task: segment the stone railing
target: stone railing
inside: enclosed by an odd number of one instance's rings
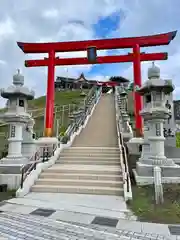
[[[122,127],[123,123],[122,116],[120,111],[118,102],[119,96],[118,90],[116,87],[115,92],[115,99],[116,117],[116,122],[118,138],[118,142],[120,151],[120,160],[122,172],[123,179],[123,183],[124,195],[125,201],[131,200],[132,198],[131,179],[130,180],[129,168],[127,159],[127,155],[126,148],[124,144],[123,130]],[[127,124],[129,124],[127,120],[126,127],[128,130],[130,134],[132,130],[130,125]]]
[[[127,108],[125,104],[121,100],[120,91],[117,87],[116,89],[115,94],[115,101],[117,102],[117,106],[118,114],[117,112],[119,120],[119,121],[121,124],[122,133],[124,141],[127,141],[133,137],[133,132],[132,128],[130,124],[130,117],[127,112]],[[123,101],[125,101],[125,99],[123,96]]]

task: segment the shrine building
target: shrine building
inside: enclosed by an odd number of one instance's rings
[[[86,78],[85,77],[83,73],[81,73],[81,75],[77,78],[65,77],[57,76],[55,83],[55,87],[56,91],[66,90],[71,89],[89,89],[93,86],[98,84],[99,81],[97,80],[90,80]],[[126,78],[113,76],[108,79],[108,81],[112,82],[113,81],[118,82],[119,86],[120,85],[122,84],[126,86],[129,85],[129,80],[127,79]],[[107,79],[106,82],[107,84]]]

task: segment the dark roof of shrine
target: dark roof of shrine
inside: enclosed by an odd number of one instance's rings
[[[56,81],[57,82],[62,82],[60,81],[72,83],[72,82],[76,83],[74,82],[88,82],[92,83],[94,82],[98,82],[98,80],[94,80],[86,79],[84,75],[84,73],[81,73],[79,77],[77,78],[65,77],[57,76]],[[129,83],[129,80],[123,77],[119,76],[113,76],[109,78],[109,81],[112,81],[120,83]]]
[[[93,82],[91,83],[96,82],[96,80],[92,80],[86,79],[83,73],[82,72],[78,78],[64,77],[58,76],[57,75],[56,82],[62,82],[60,81],[67,82],[75,82],[73,83],[78,82]]]

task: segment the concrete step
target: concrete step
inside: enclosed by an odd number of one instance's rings
[[[36,192],[53,193],[71,193],[88,194],[107,195],[114,195],[119,196],[123,195],[123,189],[121,188],[103,187],[93,187],[92,189],[92,186],[71,186],[55,185],[57,186],[49,185],[34,185],[31,189],[32,192]]]
[[[63,153],[70,152],[75,152],[79,153],[79,152],[83,153],[84,151],[84,153],[88,152],[93,153],[105,153],[109,154],[111,153],[115,153],[119,152],[119,147],[113,147],[115,148],[109,147],[111,148],[105,147],[106,148],[100,147],[70,147],[65,149],[61,152]]]
[[[120,156],[120,152],[113,152],[109,153],[103,152],[83,152],[85,151],[79,152],[70,151],[68,152],[62,152],[60,155],[60,157],[72,157],[76,158],[79,157],[83,158],[84,157],[99,158],[118,158]]]
[[[88,174],[105,175],[121,175],[121,171],[120,167],[105,166],[105,167],[98,168],[99,166],[98,165],[94,167],[93,164],[91,167],[87,165],[73,165],[67,164],[67,165],[55,164],[55,168],[54,166],[50,168],[45,170],[46,173],[59,173],[59,174],[63,173],[67,173],[72,174],[72,173],[81,174]],[[59,167],[57,166],[59,165]]]
[[[91,180],[83,180],[75,179],[77,180],[67,179],[51,179],[45,178],[47,179],[40,179],[36,181],[35,185],[50,185],[57,186],[55,185],[62,186],[60,185],[67,186],[72,186],[81,187],[88,186],[93,188],[96,187],[105,187],[122,188],[123,186],[123,182],[119,181],[109,181]]]
[[[84,160],[86,159],[82,160],[71,160],[63,159],[65,160],[59,159],[61,160],[56,161],[56,164],[71,164],[86,165],[109,165],[118,166],[120,165],[120,161],[105,161],[101,160],[103,161],[97,160]]]
[[[109,181],[122,181],[122,175],[103,175],[89,174],[85,173],[87,174],[80,173],[82,174],[74,173],[60,173],[62,174],[56,173],[49,173],[45,172],[40,175],[40,179],[52,178],[57,179],[72,179],[91,180]]]
[[[79,155],[75,156],[74,155],[70,156],[68,155],[66,156],[60,156],[58,160],[65,160],[63,159],[68,160],[88,160],[86,161],[90,160],[94,161],[99,160],[108,161],[119,160],[120,158],[120,156],[108,156],[110,157],[103,156],[99,155],[101,156],[91,156],[87,155],[83,156]]]

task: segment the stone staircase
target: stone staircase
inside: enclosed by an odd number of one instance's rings
[[[63,151],[60,158],[53,167],[50,168],[43,172],[38,180],[34,186],[33,185],[32,191],[45,192],[52,192],[75,193],[93,194],[108,195],[122,195],[123,187],[122,183],[122,179],[119,156],[119,148],[83,148],[73,147]]]
[[[100,100],[93,114],[86,127],[82,131],[81,133],[75,140],[72,147],[63,150],[60,157],[52,167],[44,171],[31,190],[33,192],[42,192],[75,193],[89,194],[110,195],[116,195],[118,196],[123,194],[123,186],[121,169],[120,164],[120,154],[118,146],[117,137],[115,118],[114,95],[103,95]]]

